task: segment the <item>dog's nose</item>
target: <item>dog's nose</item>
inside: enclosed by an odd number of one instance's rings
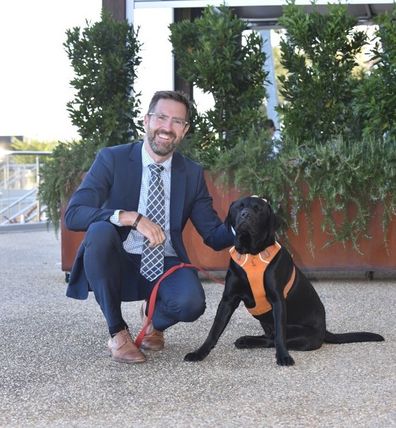
[[[241,218],[246,219],[249,217],[249,211],[245,209],[243,210],[242,210],[240,214]]]

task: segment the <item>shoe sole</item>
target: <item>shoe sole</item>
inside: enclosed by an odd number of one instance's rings
[[[164,349],[164,345],[157,347],[146,346],[142,343],[140,347],[142,349],[148,351],[160,351]]]
[[[118,358],[111,356],[111,359],[116,362],[120,363],[133,364],[139,364],[143,363],[147,361],[147,359],[135,360],[128,360],[120,358]]]
[[[143,363],[147,361],[147,357],[146,359],[143,355],[142,359],[138,360],[129,360],[121,358],[115,357],[109,351],[109,355],[113,361],[120,363],[133,364],[138,364]]]

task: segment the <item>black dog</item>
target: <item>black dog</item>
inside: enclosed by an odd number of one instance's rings
[[[235,247],[230,252],[232,257],[226,277],[225,289],[217,311],[213,325],[206,340],[199,349],[185,356],[185,361],[202,361],[216,344],[236,308],[242,300],[246,307],[260,323],[266,335],[256,336],[243,336],[235,342],[236,348],[264,348],[275,347],[277,364],[287,366],[295,364],[287,349],[303,351],[318,349],[324,342],[336,344],[371,341],[384,341],[383,337],[377,334],[365,332],[334,334],[326,331],[325,309],[318,295],[310,282],[294,264],[290,253],[275,241],[275,231],[278,226],[276,217],[271,207],[266,200],[256,197],[246,197],[236,201],[231,204],[226,222],[236,233]]]

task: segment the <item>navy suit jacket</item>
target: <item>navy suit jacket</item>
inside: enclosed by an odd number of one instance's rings
[[[108,221],[116,208],[131,211],[137,211],[139,202],[142,172],[142,161],[141,156],[142,142],[103,148],[98,154],[95,160],[80,186],[72,196],[65,212],[65,224],[72,231],[86,231],[91,224],[98,221]],[[182,238],[182,232],[188,219],[190,219],[205,243],[215,250],[220,250],[233,245],[234,239],[232,234],[225,226],[218,216],[212,205],[212,199],[208,192],[202,167],[179,153],[175,152],[172,159],[171,174],[170,209],[170,232],[173,246],[179,258],[188,264],[189,260]],[[70,298],[86,299],[90,288],[83,267],[84,241],[78,251],[71,271],[67,294]],[[129,234],[131,227],[116,227],[123,242]]]

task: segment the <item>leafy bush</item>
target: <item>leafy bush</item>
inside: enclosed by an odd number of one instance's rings
[[[272,144],[265,131],[252,130],[248,135],[240,139],[232,150],[221,157],[220,164],[224,171],[232,171],[232,176],[224,172],[223,177],[239,187],[244,193],[260,195],[269,199],[283,221],[283,233],[288,226],[298,234],[297,214],[302,211],[311,224],[312,203],[319,200],[324,219],[322,228],[329,236],[328,245],[335,241],[342,242],[351,241],[358,251],[358,238],[367,237],[368,225],[377,204],[381,203],[385,207],[382,221],[385,243],[387,227],[391,219],[396,213],[396,145],[383,140],[363,139],[358,143],[336,138],[326,143],[309,140],[303,145],[297,142],[289,142],[276,157],[272,153]]]
[[[107,13],[102,13],[101,21],[88,26],[83,30],[77,27],[67,31],[67,40],[64,45],[75,72],[75,77],[70,83],[76,90],[75,99],[67,104],[72,123],[77,126],[82,140],[65,143],[60,142],[49,161],[42,167],[42,179],[39,190],[39,195],[42,202],[48,206],[48,217],[57,229],[59,222],[61,205],[65,203],[72,192],[81,181],[82,173],[87,170],[92,163],[98,150],[103,147],[127,143],[132,139],[137,138],[142,130],[142,123],[138,118],[140,114],[139,94],[133,93],[133,86],[136,76],[136,69],[141,61],[139,54],[140,44],[132,26],[125,22],[116,21]]]
[[[375,43],[372,53],[371,61],[374,65],[370,71],[363,79],[362,83],[357,89],[355,95],[355,104],[356,114],[362,118],[363,130],[365,134],[380,139],[385,137],[396,142],[396,23],[396,4],[391,11],[380,15],[376,19],[378,26],[374,39]]]
[[[137,39],[138,35],[128,23],[116,21],[107,13],[103,11],[101,20],[83,29],[76,27],[66,31],[67,39],[64,46],[69,59],[74,70],[75,76],[70,83],[76,90],[75,98],[67,104],[72,123],[78,128],[81,138],[94,143],[96,139],[102,144],[108,146],[125,143],[138,137],[142,130],[141,121],[137,119],[140,113],[140,94],[133,94],[133,87],[136,77],[136,70],[142,60],[139,55],[140,45]]]
[[[42,182],[40,183],[39,192],[40,200],[47,205],[47,216],[54,226],[56,231],[58,230],[62,206],[67,201],[69,197],[81,180],[83,171],[81,167],[82,160],[86,158],[86,149],[85,145],[82,141],[78,142],[75,141],[70,143],[61,143],[56,146],[50,159],[42,166],[41,173]]]
[[[286,34],[281,41],[281,63],[287,70],[287,74],[279,77],[281,84],[280,91],[285,101],[279,110],[283,118],[284,129],[283,134],[284,138],[303,142],[308,140],[325,142],[338,134],[344,138],[359,137],[360,129],[352,112],[353,92],[359,81],[352,72],[356,64],[356,56],[367,42],[365,33],[354,30],[357,20],[348,14],[347,6],[339,4],[328,4],[328,14],[322,14],[315,10],[311,13],[305,13],[302,7],[296,6],[293,0],[285,7],[279,22],[286,28]]]
[[[283,220],[283,230],[290,228],[299,233],[298,213],[303,212],[312,228],[312,204],[319,201],[323,215],[322,229],[328,234],[327,246],[336,241],[344,242],[349,241],[359,250],[359,238],[368,236],[368,226],[378,203],[384,206],[382,222],[385,244],[388,224],[396,213],[396,147],[394,133],[396,107],[395,103],[395,33],[394,18],[389,15],[379,18],[379,31],[381,43],[375,45],[374,56],[377,60],[376,70],[362,82],[358,77],[354,77],[355,57],[364,45],[366,38],[365,33],[354,31],[355,19],[348,16],[346,6],[329,5],[329,13],[323,16],[317,12],[306,14],[302,8],[290,3],[286,8],[281,21],[286,28],[286,36],[281,43],[282,63],[287,72],[281,79],[283,85],[281,90],[286,100],[280,110],[284,120],[283,136],[284,140],[282,150],[277,156],[273,155],[271,142],[264,129],[252,128],[240,136],[234,147],[218,156],[219,171],[226,171],[222,175],[246,193],[261,195],[269,199]],[[365,104],[365,110],[355,98],[358,86],[370,102]],[[361,126],[369,126],[371,120],[376,132],[368,132],[362,137]],[[358,114],[357,102],[362,111],[368,114]],[[379,90],[381,78],[385,84]]]
[[[202,114],[195,113],[194,129],[184,146],[186,152],[209,168],[215,164],[219,153],[232,148],[239,136],[256,124],[262,123],[265,117],[261,109],[265,95],[264,83],[267,75],[263,70],[265,55],[262,51],[262,41],[260,35],[254,32],[246,33],[249,25],[233,14],[232,10],[224,6],[217,8],[208,6],[204,11],[202,16],[193,22],[183,21],[170,25],[171,34],[170,38],[176,60],[179,66],[178,72],[182,78],[199,88],[205,93],[212,94],[214,101],[214,108]]]

